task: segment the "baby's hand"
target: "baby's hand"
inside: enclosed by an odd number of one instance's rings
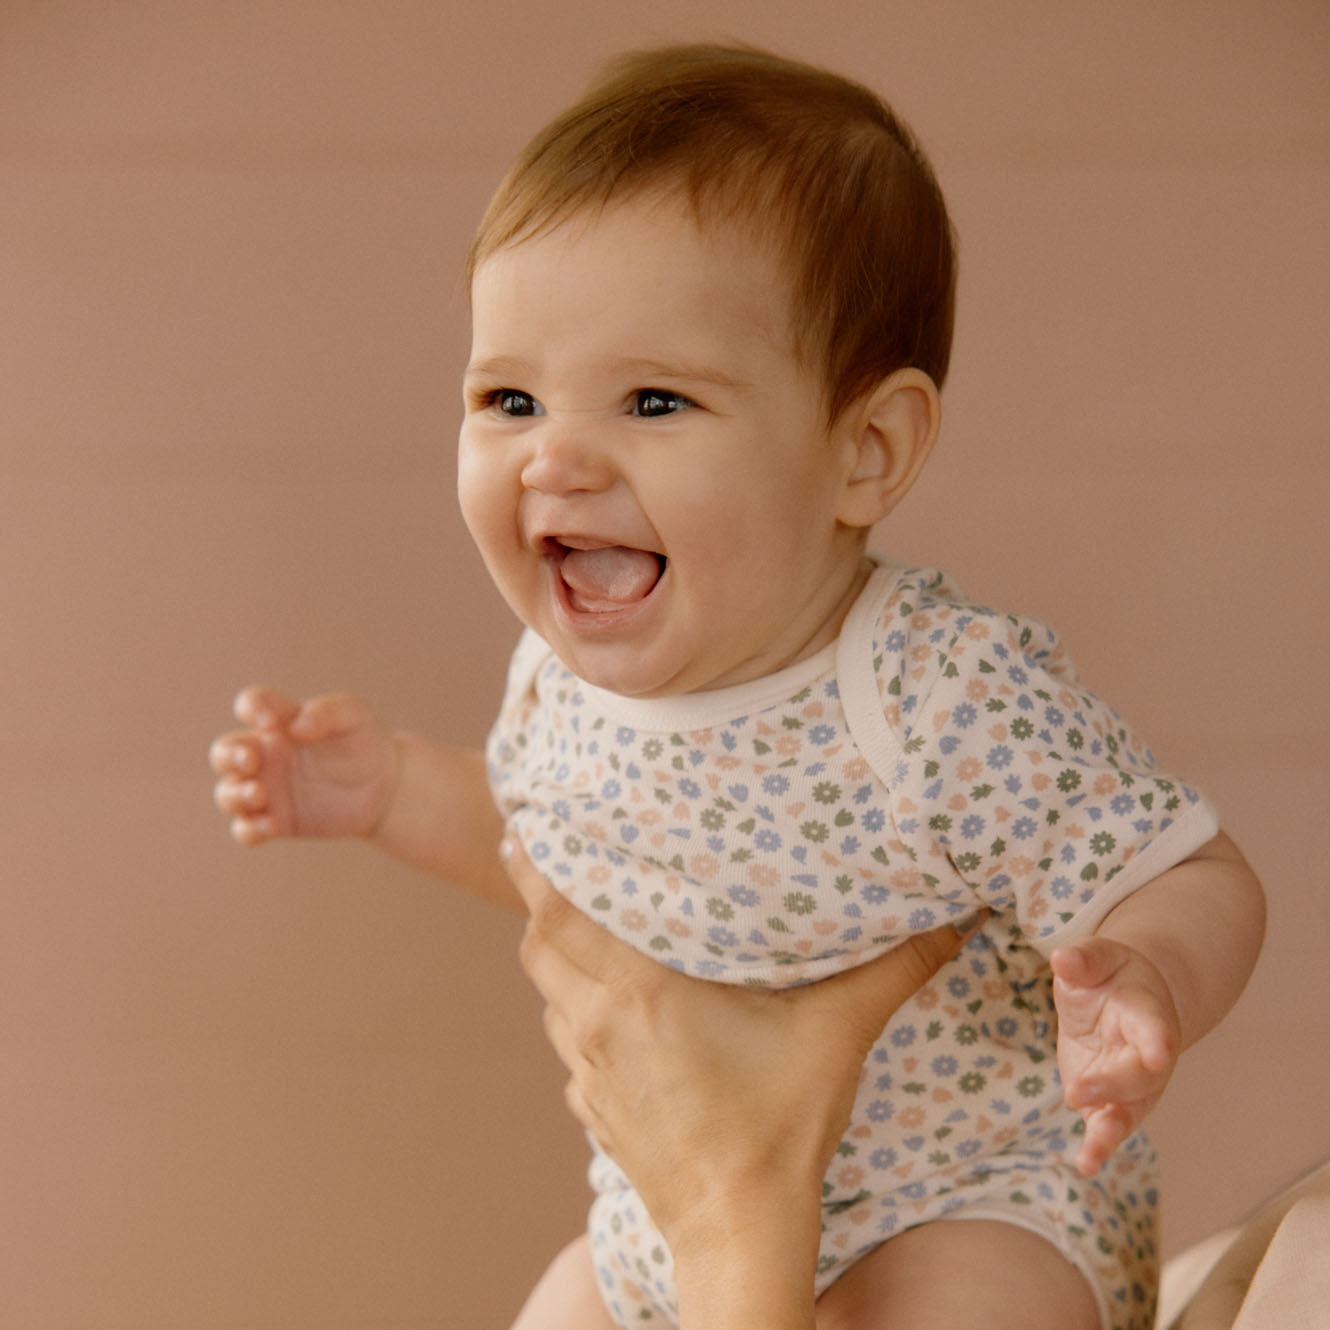
[[[219,736],[210,749],[211,766],[218,775],[214,798],[220,810],[231,818],[231,836],[244,845],[258,845],[280,836],[330,837],[371,834],[382,820],[397,779],[397,749],[390,735],[378,725],[365,703],[348,694],[327,695],[299,703],[269,688],[248,688],[235,698],[235,716],[248,728]]]
[[[1180,1044],[1180,1024],[1172,994],[1158,969],[1138,951],[1109,938],[1094,937],[1053,953],[1054,999],[1059,1019],[1058,1060],[1066,1104],[1082,1114],[1087,1130],[1075,1163],[1083,1176],[1093,1176],[1123,1140],[1137,1129],[1159,1099],[1177,1061]]]

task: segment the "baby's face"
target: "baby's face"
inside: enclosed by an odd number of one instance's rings
[[[459,490],[464,516],[494,579],[511,606],[579,676],[610,691],[644,697],[717,688],[747,681],[791,664],[831,641],[862,577],[860,541],[836,516],[851,459],[836,426],[828,431],[820,383],[796,356],[785,277],[771,257],[728,226],[700,229],[682,209],[631,201],[497,251],[480,264],[473,283],[473,347],[465,381],[466,414],[460,437]]]

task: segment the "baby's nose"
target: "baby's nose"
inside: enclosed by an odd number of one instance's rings
[[[546,494],[556,495],[608,489],[614,483],[615,473],[606,454],[589,437],[585,431],[572,427],[550,425],[538,431],[540,437],[533,440],[532,453],[520,473],[524,488]]]

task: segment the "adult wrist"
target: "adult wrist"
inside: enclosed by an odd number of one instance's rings
[[[814,1330],[814,1282],[821,1229],[821,1213],[816,1192],[791,1195],[789,1189],[772,1187],[751,1194],[740,1203],[696,1207],[671,1242],[679,1301],[681,1330]]]

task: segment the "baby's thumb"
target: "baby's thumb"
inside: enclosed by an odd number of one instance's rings
[[[353,694],[340,693],[320,696],[304,702],[289,726],[289,734],[300,743],[311,743],[349,732],[370,720],[370,712],[366,704]]]
[[[1118,943],[1106,938],[1091,937],[1054,951],[1049,960],[1055,979],[1068,988],[1096,988],[1107,982],[1125,961],[1125,949]]]

